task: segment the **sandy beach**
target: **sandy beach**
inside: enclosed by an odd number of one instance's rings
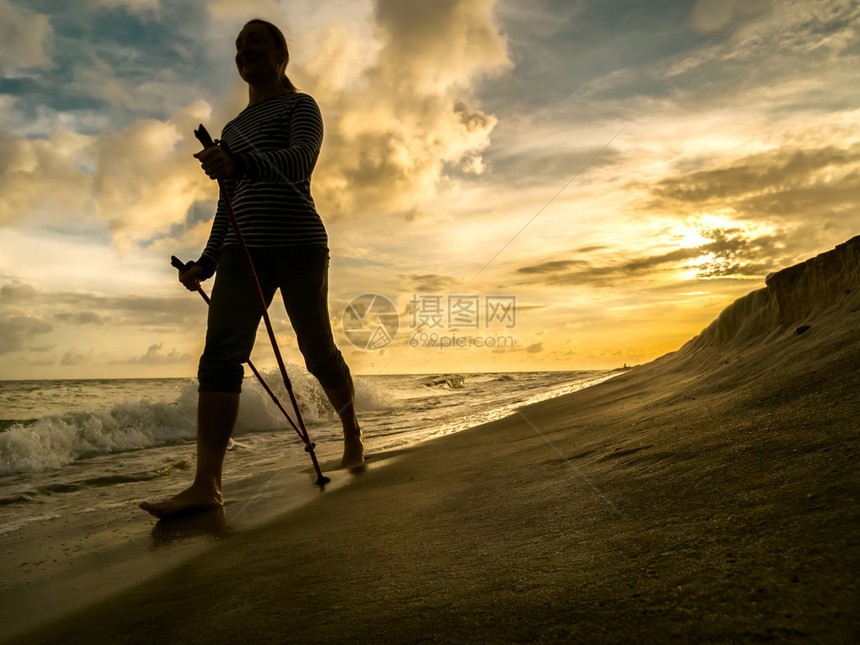
[[[129,589],[13,639],[15,643],[473,642],[732,642],[765,641],[851,642],[860,636],[860,584],[858,435],[860,431],[860,237],[829,252],[769,277],[767,286],[737,301],[697,337],[676,352],[593,387],[521,409],[508,418],[428,442],[396,454],[375,454],[361,474],[337,473],[333,487],[303,505],[243,532],[230,532],[190,558]]]

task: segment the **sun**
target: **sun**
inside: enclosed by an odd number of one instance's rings
[[[696,229],[688,229],[677,232],[676,235],[676,244],[681,248],[696,248],[704,245],[712,241],[701,232],[703,231]]]
[[[744,224],[732,219],[731,214],[719,212],[715,213],[701,213],[689,217],[681,224],[675,225],[668,233],[668,237],[672,244],[679,248],[698,248],[706,245],[714,241],[713,231],[742,231],[747,228]]]

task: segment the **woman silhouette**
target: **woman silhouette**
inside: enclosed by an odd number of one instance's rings
[[[249,105],[222,129],[222,146],[210,147],[194,155],[210,179],[223,179],[268,305],[279,288],[308,370],[317,378],[341,420],[344,434],[343,467],[353,467],[364,461],[362,435],[354,412],[354,390],[350,372],[333,340],[327,302],[329,253],[325,230],[310,193],[310,178],[322,145],[323,127],[319,108],[312,97],[298,91],[285,74],[289,56],[285,37],[275,25],[257,18],[246,23],[237,37],[235,61],[241,78],[248,84]],[[248,361],[262,314],[254,292],[255,287],[243,263],[238,242],[231,229],[223,200],[219,201],[209,240],[200,258],[178,277],[186,288],[196,291],[200,282],[216,274],[209,311],[205,348],[199,363],[197,462],[195,480],[189,488],[164,502],[141,502],[140,507],[159,517],[222,507],[221,474],[225,453],[238,412],[244,361]]]

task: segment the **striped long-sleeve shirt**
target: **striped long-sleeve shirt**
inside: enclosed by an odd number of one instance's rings
[[[314,99],[307,94],[291,93],[272,97],[245,109],[223,128],[221,137],[232,153],[246,155],[246,172],[241,178],[224,180],[244,239],[248,247],[327,245],[327,235],[310,193],[311,175],[319,154],[323,136],[323,126],[320,111]],[[224,246],[239,244],[230,224],[222,196],[219,201],[208,242],[198,262],[209,276],[213,272]]]

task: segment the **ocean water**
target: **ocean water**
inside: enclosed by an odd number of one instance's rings
[[[155,498],[176,492],[189,482],[194,468],[196,403],[196,381],[189,379],[127,379],[113,380],[0,381],[0,535],[7,535],[33,523],[77,512],[136,504],[127,485],[146,481],[145,490]],[[357,403],[368,455],[381,454],[509,415],[517,407],[571,392],[612,377],[612,372],[581,371],[577,372],[529,372],[480,374],[387,375],[356,377]],[[286,468],[301,470],[311,465],[300,439],[252,376],[246,378],[239,417],[225,464],[225,483]],[[297,366],[287,366],[300,409],[322,464],[336,462],[342,449],[340,425],[316,381]],[[289,399],[277,372],[263,374],[285,408],[290,409]]]

